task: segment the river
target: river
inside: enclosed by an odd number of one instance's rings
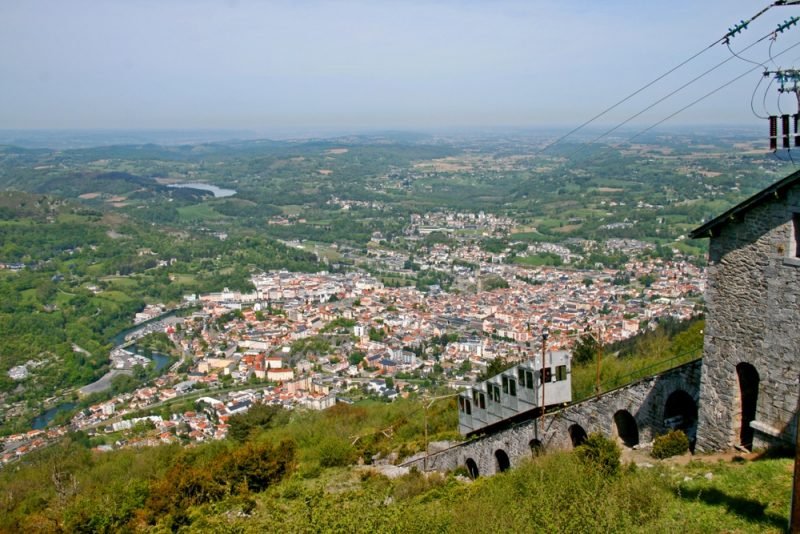
[[[32,428],[37,430],[45,428],[49,422],[53,420],[58,413],[70,411],[78,405],[72,402],[66,402],[53,407],[47,410],[32,420]]]
[[[32,424],[32,429],[44,429],[48,424],[59,412],[72,411],[78,404],[71,402],[65,402],[52,407],[33,419]],[[173,316],[176,312],[172,311],[154,319],[122,331],[115,336],[112,341],[115,347],[124,343],[127,335],[146,326],[150,322],[159,320],[163,320]],[[154,352],[150,358],[154,361],[156,371],[160,372],[168,366],[170,362],[169,356]],[[103,385],[98,391],[102,391],[111,386],[110,375]],[[132,345],[129,349],[135,353],[139,353],[137,345]],[[104,380],[102,378],[93,384]]]

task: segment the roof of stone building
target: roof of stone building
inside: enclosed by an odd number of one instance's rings
[[[696,229],[689,233],[690,238],[699,238],[712,237],[718,235],[723,226],[731,222],[740,221],[743,214],[756,207],[768,201],[778,199],[790,188],[800,182],[800,171],[796,171],[752,196]]]

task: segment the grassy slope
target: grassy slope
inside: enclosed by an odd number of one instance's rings
[[[312,480],[293,477],[255,498],[250,517],[240,517],[241,502],[230,501],[195,509],[191,531],[374,532],[782,532],[788,519],[791,479],[791,460],[771,459],[738,464],[693,462],[687,466],[656,465],[652,468],[626,468],[618,478],[608,478],[581,465],[571,453],[558,453],[535,459],[505,474],[472,482],[436,475],[426,478],[416,472],[392,481],[382,476],[351,470],[331,470]],[[712,480],[705,479],[706,473],[712,473]]]
[[[453,474],[424,476],[416,472],[391,480],[366,468],[350,466],[369,453],[419,449],[424,431],[421,403],[412,401],[391,405],[372,404],[356,407],[341,407],[327,412],[295,413],[275,427],[253,433],[246,444],[218,442],[182,449],[174,445],[93,455],[74,441],[34,454],[21,465],[0,472],[0,532],[74,530],[164,530],[244,532],[499,532],[780,532],[786,523],[791,492],[791,459],[765,459],[747,462],[695,461],[683,466],[654,461],[651,468],[624,467],[618,476],[609,477],[581,463],[572,452],[557,452],[531,460],[504,474],[471,482]],[[169,496],[174,494],[171,483],[177,465],[191,473],[197,483],[209,484],[202,473],[217,471],[215,477],[225,477],[218,465],[248,447],[282,443],[295,443],[295,466],[289,475],[259,494],[240,486],[229,486],[221,496],[200,500],[192,485],[175,486],[190,505],[169,514],[154,507],[153,495],[167,487]],[[429,426],[438,439],[448,433],[455,407],[444,402],[429,412]]]

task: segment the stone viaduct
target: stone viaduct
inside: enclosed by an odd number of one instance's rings
[[[441,451],[405,462],[402,466],[428,470],[445,471],[465,466],[472,477],[491,475],[514,466],[524,459],[543,450],[569,449],[580,444],[589,433],[598,431],[617,439],[628,447],[647,442],[673,428],[683,428],[692,439],[696,430],[701,376],[702,360],[696,360],[662,373],[550,412],[543,417],[519,423],[512,427],[470,440]]]

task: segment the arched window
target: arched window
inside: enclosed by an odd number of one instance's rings
[[[696,435],[698,411],[697,405],[694,399],[690,394],[683,390],[675,390],[667,399],[663,413],[665,427],[672,429],[678,429],[684,431],[689,439],[690,443],[690,450],[694,450],[694,444]]]
[[[625,446],[632,447],[639,444],[639,434],[637,422],[628,410],[619,410],[614,414],[613,418],[616,428],[617,434]]]
[[[742,362],[736,368],[739,385],[740,399],[740,421],[739,436],[740,444],[746,448],[752,450],[753,438],[753,430],[749,424],[756,419],[756,415],[759,385],[760,379],[759,374],[754,366],[748,363]]]
[[[496,466],[496,472],[504,472],[510,468],[510,461],[508,456],[506,452],[501,449],[495,450]]]
[[[568,429],[571,440],[573,447],[577,447],[582,444],[587,438],[587,434],[583,427],[578,424],[572,424]]]
[[[480,475],[477,464],[472,458],[468,458],[465,463],[468,472],[471,479],[477,479]]]

